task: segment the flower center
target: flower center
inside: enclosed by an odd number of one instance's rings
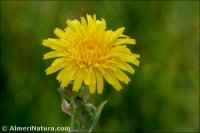
[[[84,40],[80,43],[77,46],[74,50],[73,59],[76,64],[80,66],[78,67],[85,69],[86,71],[90,70],[94,67],[98,66],[99,64],[99,59],[105,55],[107,54],[107,48],[104,46],[102,41],[98,40],[93,38],[94,39],[89,38],[91,39]]]
[[[85,40],[82,42],[82,46],[86,48],[86,50],[96,50],[96,48],[97,48],[99,44],[100,43],[94,40],[91,40],[87,39],[89,40]]]
[[[75,42],[74,48],[72,48],[71,53],[71,61],[72,61],[76,64],[81,68],[85,70],[86,71],[91,70],[95,67],[97,67],[103,63],[104,64],[106,60],[106,57],[105,59],[103,58],[107,56],[109,50],[108,49],[107,45],[104,44],[104,39],[101,38],[91,37],[92,36],[85,38],[81,41],[80,40]]]
[[[95,44],[90,44],[86,45],[86,48],[89,50],[95,50],[96,46],[95,48]]]

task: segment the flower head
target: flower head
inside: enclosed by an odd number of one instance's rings
[[[117,90],[119,90],[122,88],[119,81],[126,83],[130,81],[129,77],[123,72],[126,71],[133,74],[134,70],[129,63],[139,66],[139,62],[137,58],[139,58],[139,54],[133,54],[126,46],[126,44],[136,44],[134,39],[129,38],[129,37],[124,35],[123,32],[125,28],[123,27],[115,31],[110,30],[106,30],[106,23],[104,19],[96,20],[96,15],[91,16],[87,14],[87,18],[81,17],[81,21],[75,20],[66,20],[68,26],[63,30],[56,28],[54,32],[58,38],[56,39],[50,39],[50,38],[43,40],[43,45],[51,48],[53,51],[49,52],[44,55],[44,59],[57,58],[53,62],[50,67],[46,69],[46,75],[51,74],[57,71],[60,71],[57,76],[57,78],[63,87],[67,86],[72,79],[74,81],[73,88],[74,91],[78,91],[83,83],[89,86],[90,93],[94,93],[97,87],[98,93],[102,93],[103,89],[104,79],[110,84]]]

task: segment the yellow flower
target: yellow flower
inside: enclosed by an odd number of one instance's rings
[[[44,55],[44,59],[56,58],[50,67],[46,69],[46,74],[48,75],[60,70],[59,74],[57,75],[57,79],[61,82],[61,86],[65,88],[72,79],[74,82],[73,87],[73,91],[78,91],[83,83],[89,86],[90,93],[94,93],[97,87],[97,90],[100,95],[103,90],[104,79],[110,84],[118,91],[122,88],[119,81],[126,83],[130,81],[129,77],[123,72],[126,71],[133,74],[135,70],[127,63],[131,63],[138,66],[140,64],[137,58],[141,57],[137,54],[133,54],[126,46],[126,44],[136,44],[134,39],[129,38],[129,37],[122,34],[125,29],[124,27],[120,28],[115,31],[110,30],[106,30],[106,23],[104,19],[96,20],[96,15],[91,16],[87,14],[87,20],[83,17],[81,17],[81,21],[75,20],[67,20],[67,25],[68,25],[64,31],[60,29],[56,28],[54,32],[59,39],[50,39],[50,38],[43,40],[43,45],[51,48],[53,51],[49,52]]]

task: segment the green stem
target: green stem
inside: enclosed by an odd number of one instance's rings
[[[74,113],[71,117],[71,130],[74,130],[75,128],[75,117]]]

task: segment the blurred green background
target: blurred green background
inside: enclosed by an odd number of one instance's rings
[[[107,23],[107,29],[115,30],[123,26],[126,27],[125,34],[137,40],[137,45],[130,47],[132,52],[141,54],[140,67],[134,67],[137,72],[133,75],[129,75],[132,80],[128,85],[123,84],[123,89],[119,92],[115,91],[113,87],[106,83],[102,95],[94,94],[90,101],[98,106],[103,100],[108,99],[108,103],[104,108],[99,120],[94,130],[98,132],[148,132],[159,131],[166,132],[185,131],[190,132],[199,131],[199,1],[170,1],[166,2],[156,1],[138,1],[134,2],[128,1],[104,1],[100,2],[84,1],[46,1],[42,2],[36,1],[19,1],[1,1],[1,87],[1,97],[1,126],[5,125],[8,126],[12,125],[25,126],[35,125],[42,126],[70,126],[70,120],[69,116],[63,113],[60,108],[61,100],[57,89],[60,85],[56,79],[56,73],[46,77],[44,70],[50,65],[51,61],[43,61],[43,54],[51,50],[41,45],[43,39],[50,37],[55,37],[53,30],[57,27],[63,29],[66,27],[65,19],[77,19],[88,14],[96,14],[98,19],[104,18]]]

